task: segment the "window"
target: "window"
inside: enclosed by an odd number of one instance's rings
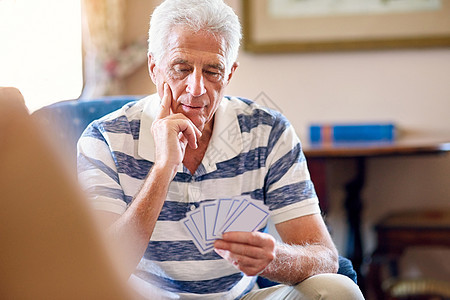
[[[81,93],[83,82],[81,31],[81,0],[41,0],[37,1],[29,0],[0,0],[0,86],[14,86],[22,92],[29,110],[33,111],[43,106],[60,100],[77,98]]]

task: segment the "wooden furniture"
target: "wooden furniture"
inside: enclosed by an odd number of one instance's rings
[[[326,163],[332,159],[350,159],[356,161],[356,176],[349,182],[345,185],[346,192],[345,207],[347,215],[348,229],[348,234],[346,256],[352,260],[355,269],[358,275],[358,282],[363,291],[363,279],[361,275],[361,267],[363,259],[363,248],[361,236],[361,216],[363,204],[361,196],[361,191],[365,183],[366,161],[372,157],[391,156],[417,155],[432,154],[440,154],[450,151],[450,133],[444,134],[418,133],[402,133],[395,141],[391,142],[328,143],[310,144],[303,142],[303,150],[307,158],[312,179],[315,185],[317,194],[321,200],[321,206],[324,211],[327,211],[329,201],[326,190]]]
[[[450,247],[450,209],[434,209],[436,210],[416,211],[405,211],[389,215],[379,222],[375,227],[377,238],[377,247],[372,256],[369,268],[368,281],[371,286],[371,290],[374,291],[377,299],[397,299],[403,297],[422,297],[429,296],[433,299],[446,299],[450,298],[450,282],[443,282],[434,280],[426,279],[404,280],[399,277],[398,262],[404,252],[408,248],[417,246],[436,247]],[[386,279],[384,274],[389,275]]]

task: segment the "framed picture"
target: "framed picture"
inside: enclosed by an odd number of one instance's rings
[[[410,47],[418,48],[427,47],[450,46],[450,0],[300,0],[243,0],[243,12],[244,49],[251,52],[283,52],[306,51],[320,51],[405,48]]]

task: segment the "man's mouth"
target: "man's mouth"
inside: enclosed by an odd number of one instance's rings
[[[182,104],[183,108],[188,109],[200,109],[204,107],[202,106],[196,105]]]

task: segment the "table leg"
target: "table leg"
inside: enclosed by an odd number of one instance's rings
[[[326,160],[322,158],[309,158],[308,161],[308,167],[310,174],[312,182],[313,181],[316,193],[318,197],[321,210],[324,215],[328,214],[329,208],[329,201],[327,193],[327,183]]]
[[[345,206],[347,215],[348,229],[347,252],[347,258],[351,259],[358,276],[358,283],[363,291],[362,285],[364,281],[361,275],[361,267],[363,259],[363,250],[361,234],[361,215],[363,206],[361,196],[361,191],[363,187],[365,179],[365,158],[363,157],[356,158],[357,168],[356,176],[349,182],[345,185],[346,193]]]

